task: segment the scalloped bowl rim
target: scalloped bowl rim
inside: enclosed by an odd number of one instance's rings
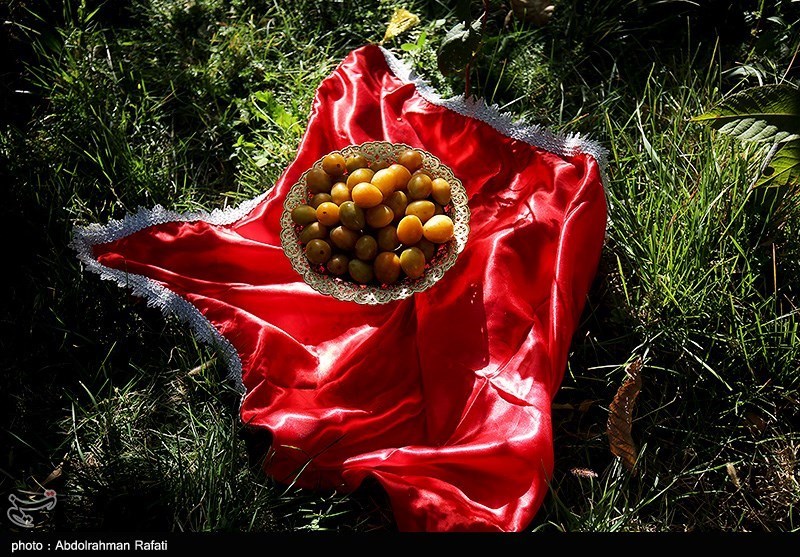
[[[305,182],[306,175],[314,168],[321,168],[324,155],[308,168],[290,188],[284,200],[281,218],[281,242],[284,253],[293,267],[308,285],[318,292],[343,301],[351,301],[361,304],[376,305],[407,298],[418,292],[422,292],[434,286],[455,263],[459,254],[464,250],[469,233],[470,212],[465,188],[449,167],[437,157],[426,150],[405,144],[380,141],[372,141],[350,146],[328,152],[345,156],[359,150],[368,158],[375,152],[396,155],[401,150],[414,149],[423,155],[423,168],[431,170],[435,177],[444,177],[451,183],[451,208],[449,212],[454,222],[454,238],[446,245],[445,252],[434,259],[433,263],[426,266],[425,273],[418,279],[404,278],[392,286],[363,285],[331,275],[324,274],[312,268],[300,247],[298,228],[291,219],[291,210],[308,199]]]

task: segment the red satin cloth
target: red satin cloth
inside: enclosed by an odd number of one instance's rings
[[[306,133],[296,158],[264,200],[246,217],[228,226],[180,222],[152,226],[114,242],[93,247],[100,264],[149,277],[190,301],[233,344],[241,359],[246,393],[240,410],[243,422],[272,431],[274,452],[265,470],[279,481],[292,482],[307,488],[354,490],[367,475],[376,478],[389,494],[399,530],[521,530],[530,522],[545,495],[553,464],[550,405],[565,370],[568,348],[602,249],[607,210],[597,161],[589,155],[562,157],[506,136],[484,123],[423,100],[413,83],[403,82],[390,71],[379,47],[367,46],[353,52],[319,85]],[[403,142],[430,151],[451,167],[467,189],[472,214],[470,238],[455,266],[432,289],[408,299],[374,307],[339,301],[313,291],[291,267],[281,248],[279,219],[285,194],[311,164],[330,150],[373,140]]]

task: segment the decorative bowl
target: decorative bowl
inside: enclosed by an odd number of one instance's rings
[[[283,249],[291,264],[307,284],[317,291],[340,300],[372,305],[385,303],[410,297],[415,293],[424,291],[434,286],[455,263],[466,244],[469,233],[470,212],[466,192],[461,182],[446,165],[429,152],[405,144],[375,141],[346,147],[334,152],[342,154],[346,159],[350,154],[360,153],[372,164],[379,162],[394,162],[403,150],[414,149],[422,155],[422,169],[427,170],[433,178],[443,178],[451,184],[451,202],[444,207],[444,213],[452,219],[454,226],[454,234],[452,239],[438,247],[436,254],[426,266],[424,274],[416,279],[404,277],[392,285],[362,284],[327,273],[322,266],[313,265],[305,256],[299,237],[302,227],[295,224],[291,218],[291,211],[299,205],[308,203],[312,196],[306,187],[306,177],[311,168],[322,168],[322,157],[302,174],[298,182],[291,187],[285,198],[281,220],[281,241]]]

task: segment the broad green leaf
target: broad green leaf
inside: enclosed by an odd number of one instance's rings
[[[420,19],[416,14],[412,13],[405,9],[399,8],[394,11],[394,12],[387,26],[382,43],[392,39],[416,25],[420,23]]]
[[[422,31],[417,39],[416,43],[405,43],[400,46],[401,49],[407,52],[419,52],[423,50],[427,39],[427,32]]]
[[[744,141],[761,142],[781,142],[800,138],[800,89],[789,85],[768,85],[745,90],[728,98],[712,110],[691,120],[707,124],[722,132]]]
[[[800,184],[800,139],[796,139],[780,145],[779,149],[767,163],[764,168],[761,175],[755,185],[774,187]]]
[[[473,58],[480,48],[482,40],[481,20],[476,20],[468,27],[463,23],[459,23],[449,31],[444,38],[438,52],[438,66],[441,73],[446,74],[461,72]]]

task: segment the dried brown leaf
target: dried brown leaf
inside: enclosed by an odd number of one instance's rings
[[[642,358],[638,358],[626,367],[627,377],[618,390],[609,407],[609,416],[607,424],[607,433],[612,454],[620,458],[628,470],[633,471],[636,461],[638,450],[632,438],[632,416],[636,400],[641,390],[642,384],[641,372],[642,366]]]
[[[732,482],[738,490],[741,486],[737,471],[733,463],[728,462],[726,465],[726,470]]]
[[[42,483],[43,486],[50,484],[59,479],[60,479],[63,474],[62,465],[60,464],[52,471]]]

